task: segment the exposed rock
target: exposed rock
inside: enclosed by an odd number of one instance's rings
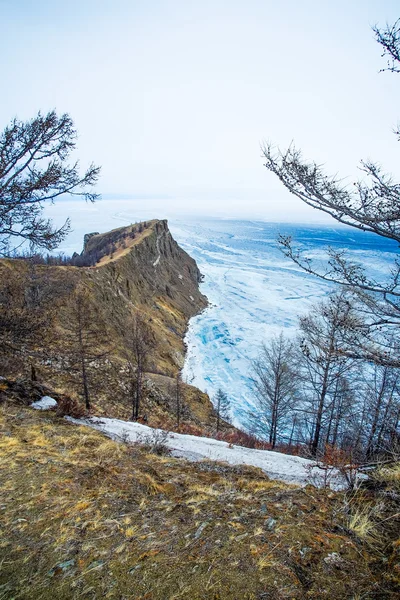
[[[26,379],[9,380],[3,377],[0,389],[0,403],[3,401],[7,401],[19,405],[29,406],[33,402],[37,402],[51,393],[52,398],[59,402],[65,398],[61,395],[56,393],[45,385]]]
[[[142,405],[143,412],[157,417],[162,424],[168,416],[172,421],[165,426],[173,427],[175,420],[173,401],[174,378],[182,367],[185,353],[184,338],[189,319],[207,306],[207,300],[199,290],[200,272],[195,262],[176,242],[169,231],[167,221],[154,221],[116,229],[103,234],[91,233],[85,235],[84,246],[89,266],[40,266],[41,271],[46,271],[46,279],[57,291],[56,300],[55,322],[48,335],[43,334],[41,345],[47,350],[35,365],[39,381],[46,381],[50,387],[79,398],[81,388],[78,379],[74,383],[68,375],[71,359],[68,350],[69,338],[68,329],[71,321],[72,299],[77,288],[85,291],[95,316],[97,329],[108,333],[111,351],[108,358],[92,360],[89,366],[96,394],[96,408],[113,415],[128,419],[130,408],[129,386],[125,367],[124,343],[124,326],[136,310],[147,319],[154,335],[154,347],[151,352],[148,374],[158,389],[159,383],[163,389],[160,395],[153,389]],[[208,398],[201,396],[201,402],[195,402],[195,390],[183,385],[184,395],[181,413],[184,419],[199,427],[213,419],[213,408]],[[0,277],[18,276],[26,267],[23,261],[0,261]],[[27,372],[23,349],[19,355],[19,365],[11,363],[12,371],[6,375],[17,377]],[[194,405],[194,411],[184,408],[189,404]]]
[[[86,252],[88,241],[94,236],[100,235],[99,234],[99,232],[92,232],[84,235],[83,252],[84,253]]]
[[[329,567],[340,568],[338,569],[342,568],[345,562],[341,556],[336,552],[333,552],[329,554],[323,559],[325,564]]]
[[[208,524],[207,520],[200,525],[195,533],[194,537],[195,539],[199,539],[207,525],[209,525]]]
[[[266,526],[269,531],[273,531],[275,529],[277,522],[275,518],[269,517],[266,522]]]

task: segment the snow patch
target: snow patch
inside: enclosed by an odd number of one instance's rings
[[[36,401],[31,404],[31,407],[37,410],[49,410],[56,407],[58,402],[54,399],[48,396],[44,396],[38,401]]]
[[[156,267],[159,263],[161,258],[160,241],[161,237],[163,236],[165,232],[162,232],[161,234],[157,236],[156,241],[156,248],[158,253],[158,257],[157,258],[153,263],[153,267]]]
[[[310,469],[315,462],[301,457],[282,454],[277,452],[251,449],[233,445],[214,439],[176,433],[169,433],[164,443],[171,451],[173,456],[196,462],[204,459],[221,462],[226,462],[232,465],[247,465],[261,468],[270,478],[301,485],[305,485],[310,482]],[[86,425],[102,432],[118,441],[140,442],[144,437],[148,439],[158,436],[162,430],[156,429],[137,423],[115,419],[92,417],[88,419],[77,419],[66,417],[68,421],[80,425]],[[330,481],[331,487],[338,489],[345,486],[339,473],[335,472],[332,476]],[[312,484],[317,485],[322,485],[324,481],[313,474]]]

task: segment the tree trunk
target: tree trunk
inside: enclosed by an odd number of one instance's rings
[[[383,435],[385,431],[385,430],[388,426],[388,415],[392,405],[393,395],[395,393],[396,383],[397,382],[395,382],[392,387],[389,398],[388,398],[383,416],[382,421],[377,438],[377,448],[381,447]]]
[[[176,381],[176,399],[177,419],[177,426],[178,430],[180,426],[180,414],[181,410],[180,401],[180,386],[179,373],[178,373]]]
[[[139,417],[140,406],[141,402],[142,379],[142,374],[141,369],[138,365],[136,377],[135,392],[134,410],[133,415],[133,420],[137,421]]]
[[[90,410],[91,406],[90,401],[88,381],[85,360],[85,350],[83,340],[82,331],[82,327],[80,315],[78,317],[78,335],[79,345],[81,364],[81,370],[83,390],[83,394],[85,402],[86,409]]]
[[[328,386],[328,382],[329,364],[325,369],[323,381],[318,407],[316,418],[315,428],[313,437],[311,445],[311,452],[313,456],[316,456],[318,449],[320,438],[322,422],[323,413],[327,391]]]
[[[86,368],[84,356],[82,355],[81,359],[82,373],[83,392],[85,401],[85,405],[87,410],[90,410],[91,407],[90,400],[88,384]]]
[[[31,365],[31,380],[32,382],[36,382],[37,380],[36,368],[35,367],[32,363]]]
[[[330,439],[333,420],[335,408],[336,408],[336,402],[338,391],[339,384],[339,380],[337,378],[335,389],[330,416],[329,418],[328,429],[325,439],[325,446],[328,446],[329,444]],[[334,446],[336,442],[332,441],[332,445]],[[335,434],[333,437],[335,438]]]
[[[132,421],[136,420],[135,419],[136,411],[136,378],[133,370],[132,368],[131,374],[131,378],[130,385],[131,391],[132,411]]]
[[[367,445],[366,454],[367,460],[371,457],[374,448],[373,447],[375,435],[377,430],[379,417],[384,395],[386,383],[386,379],[387,373],[386,369],[385,369],[376,404],[373,417],[373,421],[371,427],[370,435],[369,436]]]
[[[297,425],[297,420],[296,416],[294,416],[292,424],[292,427],[289,440],[289,449],[292,445],[293,437],[295,429],[296,423]]]
[[[271,425],[270,430],[269,443],[271,444],[271,448],[274,449],[276,443],[277,427],[277,413],[279,398],[279,377],[276,372],[275,379],[274,392],[272,408],[271,415]],[[280,360],[278,360],[277,370],[280,368]]]

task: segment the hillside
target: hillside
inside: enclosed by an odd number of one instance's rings
[[[399,487],[398,472],[386,473],[386,484],[377,492],[365,490],[358,494],[335,493],[310,487],[301,488],[269,480],[260,469],[204,461],[192,464],[166,455],[150,454],[150,447],[115,443],[96,431],[69,423],[50,412],[42,413],[6,400],[0,406],[0,529],[0,597],[4,599],[33,600],[89,598],[94,600],[102,597],[123,600],[293,600],[395,599],[399,590],[399,540],[393,519]]]
[[[97,598],[148,600],[343,600],[390,600],[398,596],[400,575],[398,526],[399,468],[378,469],[359,490],[346,492],[308,486],[308,459],[235,446],[232,438],[215,439],[216,417],[210,399],[194,387],[175,382],[185,351],[183,339],[189,318],[206,307],[207,300],[199,291],[200,274],[194,261],[172,239],[166,221],[153,221],[86,237],[84,253],[75,260],[88,266],[34,264],[19,260],[0,260],[3,296],[2,331],[4,346],[0,399],[0,600],[31,600]],[[131,415],[129,373],[124,345],[136,314],[143,315],[151,330],[151,353],[146,369],[139,423],[127,422]],[[80,375],[74,359],[78,349],[74,332],[82,333],[90,356],[87,366],[92,405],[88,422],[82,399]],[[55,396],[58,410],[36,411],[28,406],[45,395]],[[228,424],[222,423],[223,435],[238,434]],[[65,420],[64,415],[86,416],[86,420]],[[180,425],[177,421],[177,389],[180,396]],[[170,431],[167,435],[146,425]],[[84,310],[76,312],[80,302]]]
[[[207,300],[199,291],[200,273],[194,260],[180,248],[171,235],[166,221],[153,220],[145,224],[133,225],[101,234],[86,236],[85,250],[79,259],[93,264],[89,266],[73,266],[31,265],[25,261],[8,259],[0,261],[0,276],[2,280],[10,282],[13,316],[24,317],[27,293],[33,289],[40,302],[32,307],[47,314],[39,316],[44,321],[29,348],[25,337],[18,346],[11,339],[12,357],[3,367],[3,375],[29,378],[33,367],[37,379],[61,394],[66,394],[80,401],[82,385],[76,359],[76,328],[79,317],[76,313],[76,294],[83,294],[85,302],[84,311],[86,320],[90,320],[84,332],[91,357],[87,368],[94,413],[129,419],[131,413],[130,386],[125,349],[132,316],[138,314],[148,323],[152,337],[144,385],[145,389],[140,416],[150,424],[173,428],[175,424],[176,377],[185,359],[184,335],[190,318],[205,308]],[[206,395],[191,386],[180,383],[182,422],[201,430],[215,427],[215,416],[212,405]]]

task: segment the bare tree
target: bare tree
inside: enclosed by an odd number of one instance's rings
[[[327,416],[325,428],[324,441],[325,447],[330,446],[334,447],[338,446],[342,447],[347,444],[353,432],[354,422],[354,418],[358,412],[358,405],[354,391],[350,381],[348,377],[339,376],[336,380],[333,391],[331,395],[330,402],[327,407]]]
[[[282,428],[287,425],[286,421],[294,406],[297,388],[295,362],[294,345],[292,341],[285,339],[282,332],[278,337],[274,337],[269,343],[263,345],[259,357],[252,363],[252,377],[255,395],[256,410],[249,415],[252,430],[257,434],[266,435],[273,449],[276,445],[278,436],[282,432]]]
[[[87,200],[94,201],[98,195],[84,189],[97,183],[100,169],[92,164],[83,175],[78,174],[78,162],[67,164],[70,153],[75,149],[77,135],[70,116],[65,114],[58,117],[54,110],[44,116],[40,113],[30,121],[24,122],[14,119],[0,136],[0,255],[7,255],[11,248],[27,242],[32,246],[53,249],[58,245],[67,234],[70,228],[69,219],[59,228],[55,228],[50,220],[42,216],[44,202],[52,201],[65,194],[81,196]]]
[[[31,375],[36,378],[35,362],[43,359],[46,354],[46,349],[41,346],[41,341],[52,327],[60,296],[56,283],[49,278],[47,270],[37,266],[30,261],[11,266],[6,263],[0,265],[0,360],[5,371],[14,372],[20,364],[31,363]]]
[[[176,376],[175,393],[176,409],[176,413],[177,427],[179,430],[181,417],[182,403],[182,384],[181,375],[179,371]]]
[[[272,148],[264,148],[268,168],[276,173],[290,191],[312,206],[329,213],[336,219],[359,229],[373,232],[381,236],[400,242],[400,186],[379,175],[377,167],[370,165],[366,168],[373,177],[380,178],[369,188],[363,183],[357,183],[358,193],[349,190],[338,182],[325,176],[317,165],[306,164],[303,160],[300,152],[292,148],[278,158],[272,152]],[[297,248],[291,237],[281,235],[278,240],[285,255],[307,272],[317,276],[326,281],[337,283],[351,291],[354,295],[360,311],[366,316],[359,330],[360,336],[359,343],[354,339],[353,350],[356,356],[384,361],[386,350],[386,339],[392,329],[400,327],[400,261],[396,259],[389,276],[385,282],[372,280],[367,274],[365,268],[351,260],[346,250],[329,248],[326,265],[322,267]],[[393,352],[390,358],[400,364]]]
[[[342,341],[349,331],[353,330],[357,323],[357,318],[353,313],[353,309],[346,294],[342,292],[333,295],[326,301],[320,303],[313,308],[308,315],[300,318],[300,344],[303,360],[302,370],[309,407],[308,412],[311,418],[311,432],[310,449],[313,455],[317,455],[323,436],[323,428],[325,419],[329,424],[333,409],[329,410],[338,394],[338,386],[353,367],[354,361],[343,352]]]
[[[368,161],[361,163],[361,169],[367,178],[346,186],[340,178],[326,175],[322,167],[315,162],[305,160],[300,151],[292,145],[283,152],[269,143],[263,147],[266,168],[277,176],[288,190],[308,205],[324,212],[340,222],[360,230],[369,232],[400,243],[400,186],[379,164]],[[400,326],[400,260],[395,260],[389,277],[384,281],[376,281],[369,277],[364,267],[351,261],[345,250],[329,249],[327,264],[321,267],[299,250],[290,236],[280,236],[279,242],[284,253],[303,269],[325,280],[338,283],[356,294],[360,309],[365,313],[364,341],[355,348],[355,356],[383,362],[387,359],[386,339],[392,329]],[[384,30],[374,28],[377,39],[392,62],[387,66],[390,71],[398,72],[400,61],[400,20]],[[400,343],[397,353],[390,353],[392,365],[400,366]]]
[[[392,72],[400,72],[399,63],[400,65],[400,18],[392,25],[387,24],[385,29],[379,29],[377,25],[372,28],[375,34],[376,39],[383,49],[382,57],[388,57],[387,68],[381,70],[388,70]]]
[[[220,388],[217,391],[215,398],[216,411],[217,415],[217,422],[216,426],[217,432],[220,430],[220,426],[221,420],[227,421],[229,420],[230,406],[230,402],[226,393]]]
[[[123,351],[128,366],[130,381],[130,388],[132,407],[132,420],[138,420],[143,395],[144,385],[144,375],[147,368],[151,351],[154,346],[154,337],[151,328],[146,319],[140,312],[136,311],[127,323],[124,324],[123,331],[124,348]]]
[[[107,357],[110,351],[109,339],[104,321],[95,306],[92,302],[89,291],[82,286],[78,286],[75,292],[62,310],[62,322],[66,333],[61,339],[62,347],[61,352],[66,357],[65,368],[72,374],[78,375],[86,409],[91,410],[91,369]]]
[[[365,438],[365,453],[367,460],[376,453],[383,452],[386,448],[396,430],[398,423],[398,415],[400,407],[399,393],[400,391],[400,373],[398,369],[394,369],[387,366],[375,365],[372,372],[367,375],[364,390],[366,396],[368,409],[367,416],[364,428]]]

